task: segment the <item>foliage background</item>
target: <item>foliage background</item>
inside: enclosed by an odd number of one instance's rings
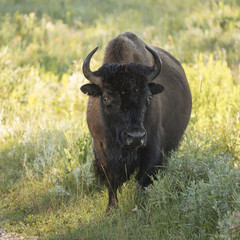
[[[240,172],[239,168],[240,148],[240,2],[236,0],[215,1],[209,0],[194,1],[190,0],[176,1],[148,0],[141,2],[134,0],[112,1],[86,0],[41,0],[0,0],[0,223],[9,231],[16,231],[26,236],[36,235],[43,239],[240,239]],[[120,195],[120,207],[107,216],[105,212],[107,197],[106,189],[99,184],[92,173],[92,160],[91,139],[85,122],[86,98],[78,89],[85,81],[81,71],[83,60],[92,49],[99,45],[98,51],[91,63],[94,70],[101,65],[105,47],[112,38],[125,31],[133,31],[148,44],[159,46],[169,51],[182,62],[189,81],[193,97],[193,108],[191,120],[179,150],[173,153],[165,172],[159,174],[158,180],[144,192],[139,190],[133,180],[125,184]]]

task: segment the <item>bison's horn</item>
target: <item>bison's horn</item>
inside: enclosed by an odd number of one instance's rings
[[[154,63],[155,61],[153,68],[154,69],[148,76],[149,81],[153,81],[159,74],[161,71],[162,65],[162,61],[159,55],[151,48],[147,46],[145,46],[147,50],[151,53],[152,53],[152,54],[154,58]]]
[[[83,71],[84,76],[92,83],[98,85],[100,85],[100,77],[95,74],[95,73],[90,70],[90,61],[95,52],[99,49],[98,48],[97,46],[93,51],[90,52],[84,61],[82,69]]]

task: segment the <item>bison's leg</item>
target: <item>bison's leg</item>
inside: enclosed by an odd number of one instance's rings
[[[143,188],[148,186],[148,185],[152,184],[152,176],[155,176],[156,172],[157,174],[158,168],[153,166],[153,167],[150,168],[145,170],[144,172],[142,168],[141,170],[138,174],[136,178],[137,178],[138,182]]]
[[[106,212],[108,213],[112,210],[110,209],[117,208],[118,204],[117,193],[117,188],[114,184],[110,184],[109,186],[108,184],[108,195],[109,199],[107,208]]]
[[[95,141],[94,144],[94,149],[93,147],[95,157],[94,166],[95,172],[98,177],[103,181],[104,181],[108,189],[108,198],[109,196],[108,206],[106,212],[110,212],[111,208],[116,208],[118,204],[117,194],[117,190],[119,186],[120,185],[116,183],[114,175],[111,174],[107,165],[106,154],[102,143],[98,141]]]
[[[101,164],[96,164],[97,162],[95,161],[95,170],[98,176],[100,176],[100,179],[104,181],[108,189],[108,199],[109,197],[108,206],[106,212],[109,213],[111,208],[116,208],[118,204],[117,193],[117,188],[118,188],[111,179],[108,169],[105,165]]]
[[[118,204],[117,194],[117,190],[118,186],[115,184],[114,185],[114,181],[111,181],[111,176],[110,176],[108,168],[107,169],[106,165],[100,164],[96,164],[95,169],[95,170],[103,181],[104,181],[108,189],[108,198],[109,198],[108,202],[108,206],[106,212],[109,213],[112,208],[116,208]]]
[[[106,185],[108,189],[108,193],[109,199],[108,206],[106,211],[109,212],[111,208],[116,208],[117,206],[118,201],[117,196],[117,190],[118,186],[115,183],[112,176],[110,174],[109,170],[107,166],[106,155],[103,146],[104,145],[100,143],[102,142],[95,141],[94,148],[93,147],[95,158],[94,165],[94,169],[96,174]]]
[[[157,172],[163,167],[164,160],[165,158],[163,152],[159,150],[160,151],[151,151],[151,147],[150,149],[146,149],[142,151],[140,162],[140,168],[138,174],[137,173],[136,179],[138,182],[143,188],[148,186],[148,185],[152,183],[152,177],[154,177]]]

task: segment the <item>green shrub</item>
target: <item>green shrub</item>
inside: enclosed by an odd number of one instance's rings
[[[179,44],[182,52],[182,59],[185,61],[192,61],[197,54],[196,49],[202,49],[200,51],[214,54],[216,58],[221,58],[222,53],[220,52],[225,51],[226,59],[229,65],[233,66],[234,64],[238,64],[240,60],[239,55],[237,54],[240,50],[240,36],[239,32],[240,24],[240,9],[235,4],[231,5],[222,1],[207,1],[200,5],[199,8],[194,11],[187,16],[185,20],[185,26],[186,28],[181,31],[177,44]]]

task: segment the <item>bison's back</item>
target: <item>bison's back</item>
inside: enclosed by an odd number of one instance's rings
[[[151,119],[156,119],[155,125],[161,124],[162,134],[162,143],[166,152],[176,148],[186,128],[190,118],[192,105],[192,101],[191,94],[187,79],[184,70],[178,60],[165,50],[155,47],[153,47],[155,51],[159,54],[162,60],[162,69],[160,75],[153,81],[160,83],[164,86],[164,90],[161,94],[155,95],[152,101],[151,108],[149,108],[149,116],[148,121],[153,124]],[[155,114],[158,113],[158,117],[154,117]]]
[[[151,54],[147,51],[145,47],[146,45],[141,39],[134,34],[130,32],[126,32],[118,36],[110,41],[109,42],[106,48],[103,64],[108,63],[114,63],[133,62],[148,66],[152,66],[154,63],[154,61]]]

